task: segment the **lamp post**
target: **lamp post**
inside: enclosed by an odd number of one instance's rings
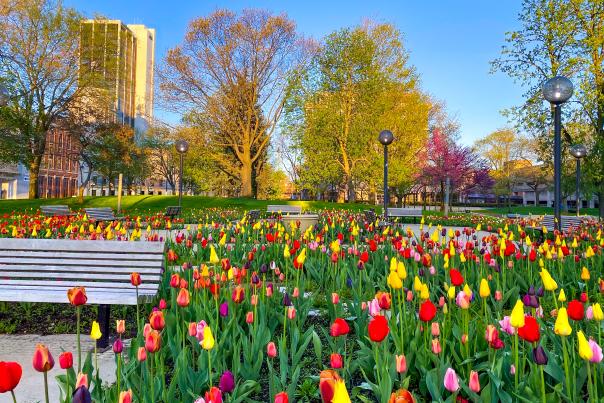
[[[388,130],[384,130],[379,133],[378,141],[384,146],[384,198],[383,202],[384,206],[384,219],[388,218],[387,217],[387,208],[389,200],[388,193],[388,152],[387,147],[393,142],[394,138],[393,133]]]
[[[176,150],[180,155],[180,164],[179,187],[179,200],[178,204],[181,208],[183,189],[183,166],[184,154],[188,151],[189,143],[185,140],[181,139],[175,142],[175,146]]]
[[[570,150],[570,154],[576,159],[576,213],[578,217],[580,214],[580,180],[581,162],[580,162],[582,158],[586,157],[587,153],[586,147],[582,144],[577,144],[572,146]]]
[[[550,103],[554,110],[554,203],[555,229],[560,230],[561,218],[561,126],[561,105],[570,99],[573,93],[573,84],[569,79],[563,76],[557,76],[547,80],[543,85],[542,90],[544,98]]]

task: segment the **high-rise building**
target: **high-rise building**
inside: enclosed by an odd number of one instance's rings
[[[118,20],[102,20],[92,19],[81,22],[80,31],[80,82],[96,90],[102,91],[105,96],[110,100],[110,107],[114,113],[113,119],[119,123],[129,125],[140,131],[145,131],[153,113],[154,57],[155,30],[147,28],[143,25],[127,25]]]

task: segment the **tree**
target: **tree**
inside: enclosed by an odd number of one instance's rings
[[[264,10],[245,10],[239,15],[227,10],[218,10],[206,17],[197,18],[189,24],[184,41],[181,45],[169,50],[159,74],[161,82],[160,87],[167,103],[186,112],[197,111],[207,122],[210,142],[220,148],[235,163],[229,167],[240,183],[242,196],[252,196],[254,165],[263,157],[282,111],[287,80],[305,57],[305,44],[296,33],[295,24],[284,15],[274,16]]]
[[[391,148],[392,179],[388,184],[397,186],[413,173],[417,151],[425,141],[429,106],[427,99],[418,89],[418,79],[413,68],[408,65],[408,55],[403,45],[400,32],[389,24],[369,24],[340,30],[328,35],[299,80],[292,80],[286,110],[286,122],[290,133],[296,137],[303,154],[303,182],[317,186],[334,183],[344,190],[347,201],[355,201],[357,187],[363,185],[374,191],[381,177],[382,147],[377,140],[378,133],[386,127],[394,132],[396,139]]]
[[[495,185],[496,194],[506,196],[508,201],[508,206],[511,207],[511,196],[513,189],[519,182],[519,168],[522,168],[532,152],[530,142],[525,138],[516,134],[514,130],[508,128],[496,130],[483,138],[476,141],[474,145],[474,150],[483,158],[488,162]]]
[[[52,0],[4,0],[0,5],[0,79],[7,88],[10,95],[8,104],[0,109],[0,128],[2,132],[0,139],[0,155],[7,159],[25,164],[29,170],[29,198],[38,198],[38,177],[43,155],[46,149],[46,135],[67,115],[70,105],[79,98],[81,88],[85,86],[85,80],[81,80],[78,88],[78,65],[79,55],[78,48],[80,16],[76,11]]]

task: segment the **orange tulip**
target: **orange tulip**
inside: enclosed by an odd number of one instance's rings
[[[135,272],[132,272],[130,276],[131,284],[136,287],[138,287],[141,283],[141,277],[139,273]]]
[[[87,301],[87,297],[86,292],[84,287],[76,287],[69,289],[67,292],[68,299],[71,305],[77,306],[84,305]]]
[[[46,372],[54,367],[54,360],[51,354],[46,346],[42,344],[37,344],[35,352],[32,361],[33,367],[36,371],[41,372]]]
[[[88,375],[84,373],[79,373],[77,376],[76,382],[75,389],[77,389],[82,386],[86,387],[87,389],[89,384],[88,379]]]
[[[148,352],[153,353],[154,353],[160,350],[161,346],[161,338],[159,332],[156,330],[151,330],[147,336],[145,340],[145,347]]]
[[[408,390],[404,389],[400,389],[392,393],[390,399],[389,398],[389,403],[415,403],[416,401],[413,396]]]
[[[332,402],[335,392],[335,385],[341,378],[335,370],[323,370],[320,374],[320,382],[319,387],[321,396],[324,402],[328,403]]]
[[[188,290],[185,288],[181,288],[178,295],[176,300],[178,305],[181,307],[186,307],[189,305],[190,301],[190,296]]]
[[[123,334],[125,331],[125,320],[116,320],[116,332],[119,334]]]

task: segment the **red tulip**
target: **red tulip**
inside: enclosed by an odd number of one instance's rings
[[[384,316],[380,315],[375,315],[368,325],[368,331],[370,339],[375,342],[380,342],[384,340],[387,336],[389,332],[388,321]]]
[[[148,352],[153,353],[154,353],[160,350],[161,346],[161,338],[159,332],[156,330],[151,330],[148,334],[145,339],[145,347]]]
[[[380,291],[376,294],[376,298],[381,309],[387,310],[390,309],[391,305],[391,297],[390,293]]]
[[[37,344],[35,352],[32,361],[33,368],[39,372],[46,372],[54,367],[54,360],[51,354],[46,346],[41,344]]]
[[[67,292],[68,299],[71,305],[77,306],[84,305],[87,301],[87,297],[86,292],[84,287],[76,287],[69,289]]]
[[[360,256],[360,261],[363,261],[361,262],[366,263],[368,261],[369,257],[369,253],[367,251],[363,251]]]
[[[164,316],[162,311],[153,311],[150,316],[149,318],[149,322],[151,326],[152,329],[160,331],[165,327],[165,321]]]
[[[60,354],[59,359],[59,363],[61,368],[63,369],[67,369],[72,368],[73,364],[73,356],[71,352],[64,352]]]
[[[8,362],[0,361],[0,393],[12,391],[16,388],[20,381],[22,374],[22,369],[21,365],[16,362]]]
[[[236,286],[233,290],[232,295],[232,300],[233,302],[238,304],[242,302],[243,302],[245,295],[244,288],[240,286]]]
[[[420,306],[419,315],[420,320],[427,322],[431,321],[435,316],[437,311],[436,306],[429,300],[424,301]]]
[[[170,278],[170,286],[173,288],[178,288],[180,285],[180,278],[178,274],[172,274]]]
[[[208,403],[222,403],[222,393],[218,387],[211,387],[211,388],[205,395],[205,402]]]
[[[289,402],[287,393],[285,392],[281,392],[276,395],[275,396],[274,403],[287,403]]]
[[[339,369],[342,368],[343,364],[343,360],[341,355],[336,353],[332,353],[330,356],[330,363],[331,367],[335,369]]]
[[[267,345],[267,355],[271,358],[275,358],[277,355],[277,351],[275,343],[271,341]]]
[[[577,300],[573,300],[568,303],[567,311],[568,315],[572,320],[579,321],[583,319],[584,317],[584,307],[582,303]]]
[[[455,269],[450,269],[449,274],[451,279],[451,283],[455,286],[459,286],[463,284],[464,280],[464,279],[462,275],[459,271]]]
[[[518,336],[528,342],[532,343],[538,341],[540,338],[540,332],[539,325],[535,318],[529,315],[525,315],[525,326],[518,328]]]
[[[336,318],[333,324],[331,325],[330,330],[330,334],[332,337],[336,337],[348,334],[350,330],[349,326],[345,320],[341,318]]]

